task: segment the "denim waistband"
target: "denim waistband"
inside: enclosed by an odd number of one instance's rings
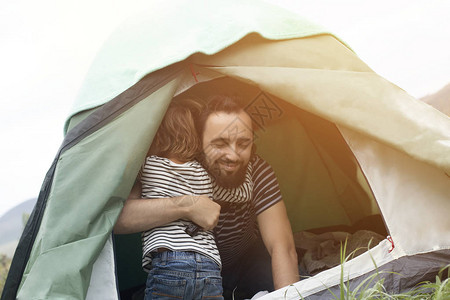
[[[192,251],[174,251],[166,250],[168,251],[156,252],[152,253],[152,256],[154,260],[156,258],[161,260],[161,261],[182,259],[180,260],[188,259],[192,259],[196,261],[197,262],[213,262],[215,263],[213,259],[203,254]]]
[[[152,261],[151,273],[158,274],[168,274],[179,277],[193,278],[214,277],[221,277],[221,269],[213,259],[200,253],[189,251],[165,251],[163,252],[154,253]]]

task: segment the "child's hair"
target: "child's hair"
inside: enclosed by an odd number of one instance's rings
[[[163,157],[174,158],[180,161],[185,162],[195,159],[201,150],[201,145],[199,137],[196,130],[196,125],[195,121],[198,117],[202,110],[203,105],[199,101],[188,98],[182,99],[174,99],[169,106],[156,134],[149,152],[151,154]]]

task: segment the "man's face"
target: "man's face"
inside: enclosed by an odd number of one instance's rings
[[[228,113],[222,112],[211,114],[206,120],[204,129],[202,142],[205,161],[204,162],[206,168],[220,186],[228,188],[239,186],[244,180],[247,166],[251,156],[253,141],[252,120],[246,112],[242,111],[238,113]]]

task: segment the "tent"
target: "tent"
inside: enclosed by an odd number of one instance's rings
[[[349,261],[345,266],[345,278],[355,285],[377,270],[395,271],[402,274],[386,273],[386,285],[390,291],[403,291],[417,282],[434,276],[450,259],[450,121],[448,117],[416,99],[375,73],[342,41],[327,30],[283,9],[255,0],[247,0],[231,5],[226,1],[174,1],[160,3],[130,19],[118,28],[100,50],[88,73],[65,127],[65,138],[45,179],[36,205],[17,248],[1,299],[119,299],[120,291],[129,290],[146,278],[133,268],[140,260],[138,236],[113,236],[112,229],[131,188],[167,106],[174,97],[229,92],[238,93],[248,100],[247,110],[258,127],[255,133],[257,152],[272,165],[278,177],[293,230],[332,229],[339,225],[352,227],[378,215],[386,238],[369,250]],[[297,299],[299,294],[310,299],[322,297],[339,284],[340,268],[335,267],[267,295],[263,299]]]

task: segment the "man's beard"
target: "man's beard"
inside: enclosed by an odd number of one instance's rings
[[[235,188],[241,185],[245,180],[246,175],[247,165],[240,164],[239,168],[235,172],[231,174],[225,170],[221,169],[220,165],[217,160],[210,164],[206,159],[204,155],[201,155],[201,157],[199,160],[210,175],[218,185],[224,188]]]

